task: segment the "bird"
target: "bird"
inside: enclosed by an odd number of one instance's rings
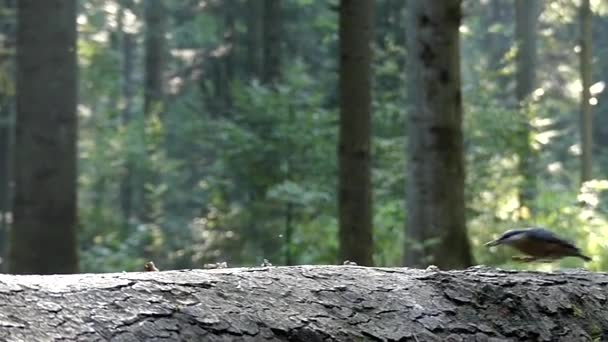
[[[525,262],[542,261],[554,261],[566,257],[577,257],[590,262],[591,258],[583,254],[579,248],[571,242],[563,238],[559,237],[554,233],[547,229],[538,227],[532,227],[528,228],[516,229],[509,230],[504,233],[497,239],[486,243],[487,248],[500,245],[507,245],[527,255],[514,257],[513,259]]]
[[[158,272],[159,270],[155,265],[153,261],[148,261],[150,262],[146,262],[144,266],[144,271],[147,272]]]

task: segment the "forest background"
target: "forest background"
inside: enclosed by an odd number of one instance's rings
[[[199,267],[206,263],[225,261],[230,265],[255,265],[266,259],[277,265],[342,263],[340,247],[338,139],[340,135],[339,51],[340,37],[339,3],[330,1],[296,0],[208,0],[81,0],[76,8],[78,79],[78,137],[77,152],[78,244],[80,272],[139,270],[150,259],[163,269]],[[559,264],[527,265],[512,264],[509,250],[488,250],[482,244],[506,229],[531,225],[543,225],[577,242],[595,259],[586,266],[594,270],[608,270],[608,204],[606,200],[608,156],[608,94],[604,89],[608,73],[608,4],[604,1],[540,0],[463,0],[459,29],[462,103],[463,152],[466,169],[464,212],[473,263],[544,269],[581,266],[581,261],[566,259]],[[417,129],[407,115],[415,109],[409,70],[408,36],[413,30],[407,1],[381,0],[374,2],[371,71],[370,182],[374,265],[403,266],[405,251],[433,249],[438,240],[408,241],[408,214],[417,194],[408,193],[410,172],[408,133]],[[20,148],[15,135],[20,94],[16,84],[19,49],[16,2],[4,0],[1,5],[2,57],[0,64],[0,213],[0,254],[6,255],[14,205],[15,156]],[[429,264],[438,261],[421,258],[416,264]],[[69,156],[58,155],[52,157],[58,164]]]

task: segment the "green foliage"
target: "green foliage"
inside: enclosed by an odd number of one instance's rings
[[[142,92],[138,90],[131,99],[133,118],[125,121],[121,70],[125,62],[115,13],[108,8],[115,1],[87,0],[82,5],[79,30],[80,86],[80,239],[83,271],[139,270],[149,258],[162,268],[201,267],[203,263],[221,261],[241,265],[259,264],[265,257],[278,266],[288,259],[297,264],[338,262],[336,191],[337,87],[337,15],[328,2],[302,0],[285,3],[283,79],[274,89],[263,85],[247,69],[246,5],[238,1],[233,48],[235,62],[230,89],[222,89],[217,81],[224,60],[213,53],[226,48],[226,23],[218,9],[222,2],[210,2],[210,8],[196,8],[186,2],[168,2],[171,17],[168,35],[171,53],[167,64],[168,96],[160,112],[144,119]],[[530,224],[544,225],[569,238],[575,239],[594,260],[588,265],[593,269],[608,269],[605,181],[590,182],[579,191],[577,154],[577,93],[572,91],[579,70],[575,54],[571,53],[575,12],[571,6],[546,6],[542,19],[538,78],[541,89],[528,105],[526,116],[516,110],[513,92],[512,10],[502,22],[490,21],[485,14],[493,2],[467,1],[462,36],[462,58],[465,144],[467,167],[467,214],[470,237],[477,263],[526,268],[535,266],[511,263],[509,249],[486,249],[482,244],[507,229]],[[406,217],[404,198],[406,170],[406,90],[404,70],[406,58],[403,1],[379,1],[374,63],[373,166],[375,264],[399,266],[405,244],[403,233]],[[519,206],[518,191],[523,181],[517,166],[519,153],[530,145],[537,155],[537,195],[532,212]],[[135,175],[130,184],[143,184],[134,204],[146,214],[124,217],[122,195],[129,173]],[[142,30],[135,25],[136,40],[134,90],[143,87]],[[607,93],[598,94],[598,137],[608,136],[604,129]],[[598,80],[608,69],[606,48],[597,47]],[[608,162],[605,152],[598,149],[598,171]],[[605,13],[597,20],[600,34],[608,29]],[[534,127],[530,140],[521,139],[522,127]],[[581,266],[580,261],[567,259],[559,267]],[[140,11],[134,11],[137,22],[141,23]],[[220,95],[229,94],[228,106]]]

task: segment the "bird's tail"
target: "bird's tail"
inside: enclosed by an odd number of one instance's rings
[[[579,253],[577,256],[578,257],[579,257],[584,260],[588,262],[592,260],[590,257],[584,255]]]

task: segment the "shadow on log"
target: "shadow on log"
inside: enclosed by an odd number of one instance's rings
[[[400,268],[369,268],[353,266],[298,266],[134,273],[39,276],[0,275],[0,340],[49,341],[56,340],[87,341],[406,341],[608,341],[608,274],[573,271],[551,273],[506,271],[483,267],[449,272]]]

